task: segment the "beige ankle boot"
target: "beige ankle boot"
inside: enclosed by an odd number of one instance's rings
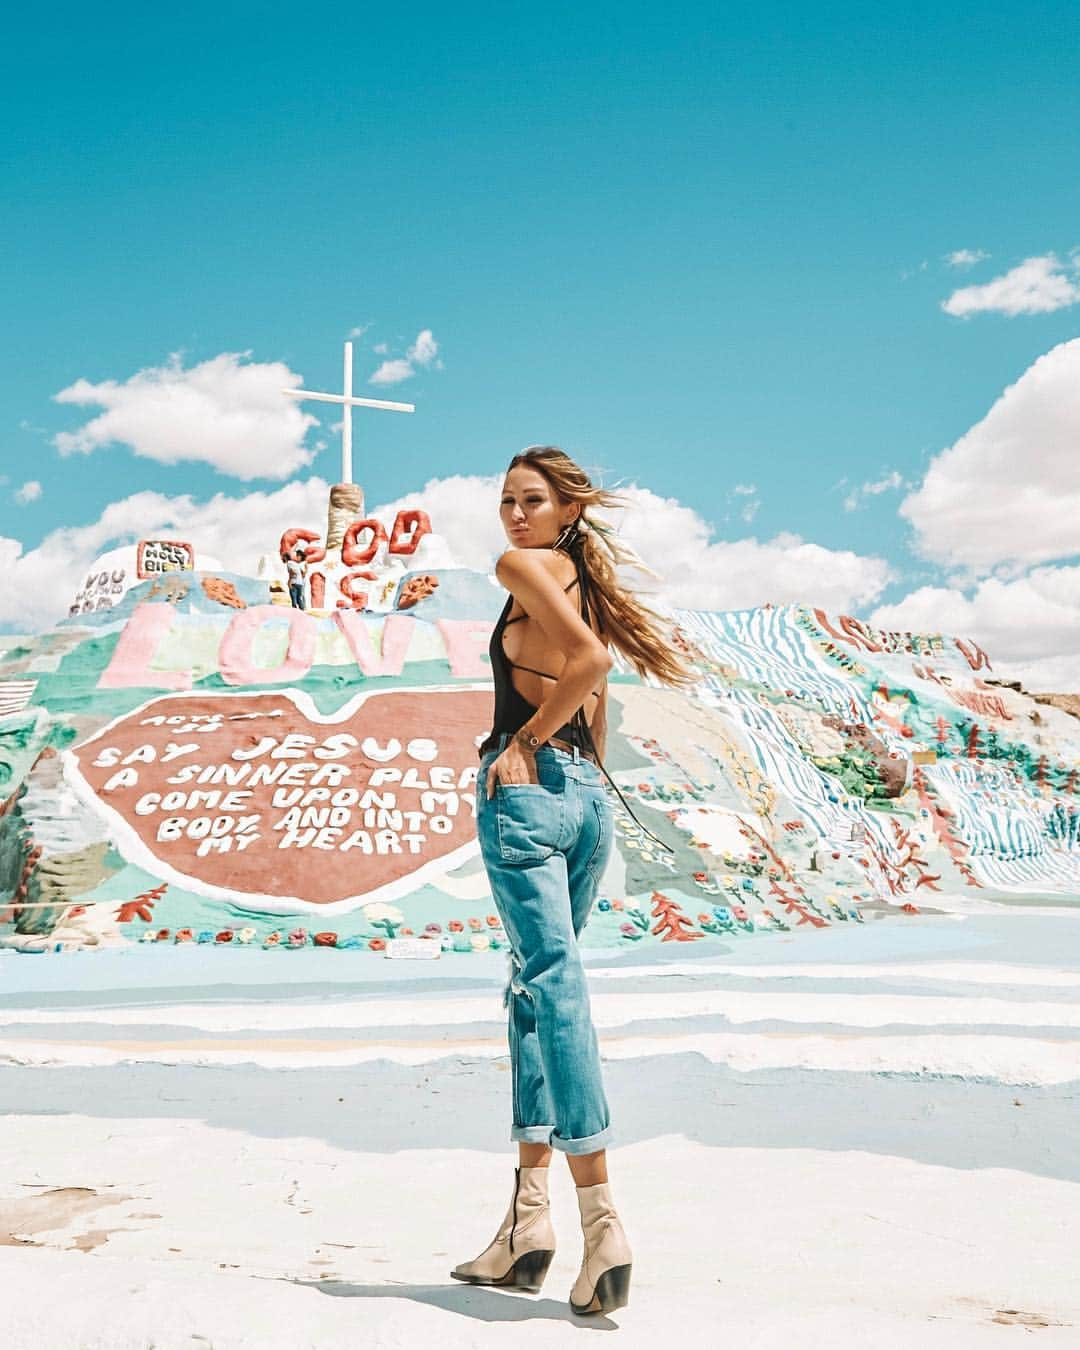
[[[581,1269],[570,1295],[570,1303],[574,1313],[610,1312],[628,1304],[632,1256],[628,1241],[613,1204],[608,1182],[576,1188],[584,1237],[584,1255]]]
[[[494,1239],[480,1256],[455,1268],[451,1273],[453,1278],[472,1283],[517,1288],[531,1293],[539,1290],[555,1252],[555,1235],[550,1216],[547,1167],[517,1167],[515,1171],[515,1189],[511,1204]]]

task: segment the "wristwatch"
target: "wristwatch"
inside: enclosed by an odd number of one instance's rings
[[[515,735],[515,741],[523,748],[534,754],[537,749],[542,743],[539,737],[528,732],[525,728],[521,728]]]

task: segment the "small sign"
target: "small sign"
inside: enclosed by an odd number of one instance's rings
[[[160,576],[166,573],[176,571],[192,571],[195,567],[195,554],[193,546],[186,542],[166,540],[142,540],[138,542],[137,557],[137,574],[140,579],[147,579]]]
[[[441,946],[438,940],[425,938],[406,937],[388,939],[385,950],[385,957],[390,958],[423,959],[438,959],[441,954]]]

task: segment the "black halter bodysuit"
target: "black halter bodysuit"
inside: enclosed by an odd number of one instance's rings
[[[550,680],[558,677],[509,661],[503,645],[503,635],[508,625],[530,617],[524,614],[509,618],[514,599],[511,594],[493,631],[489,647],[489,654],[494,678],[495,706],[492,732],[480,747],[480,756],[495,748],[500,734],[517,732],[537,710],[514,686],[511,671],[517,668]],[[570,720],[553,734],[554,738],[588,752],[595,754],[583,708],[579,708]],[[579,573],[563,590],[568,591],[577,584],[582,594],[581,616],[588,622],[588,605]]]
[[[503,649],[503,635],[507,626],[530,616],[523,614],[513,619],[509,617],[514,598],[511,594],[493,631],[489,647],[495,694],[494,727],[479,749],[480,757],[497,747],[500,734],[518,731],[536,710],[513,685],[511,672],[514,668],[527,670],[546,679],[555,680],[555,676],[510,662]],[[597,751],[582,707],[577,708],[570,721],[553,734],[556,738],[590,753],[629,815],[660,848],[670,854],[675,851],[640,821],[603,764]],[[579,588],[581,617],[590,627],[589,574],[583,557],[584,542],[580,534],[567,551],[575,565],[576,576],[563,590],[568,591],[576,584]]]

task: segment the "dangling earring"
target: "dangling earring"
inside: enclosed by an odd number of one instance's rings
[[[577,534],[578,528],[576,519],[565,526],[558,536],[552,548],[558,550],[565,550]]]

